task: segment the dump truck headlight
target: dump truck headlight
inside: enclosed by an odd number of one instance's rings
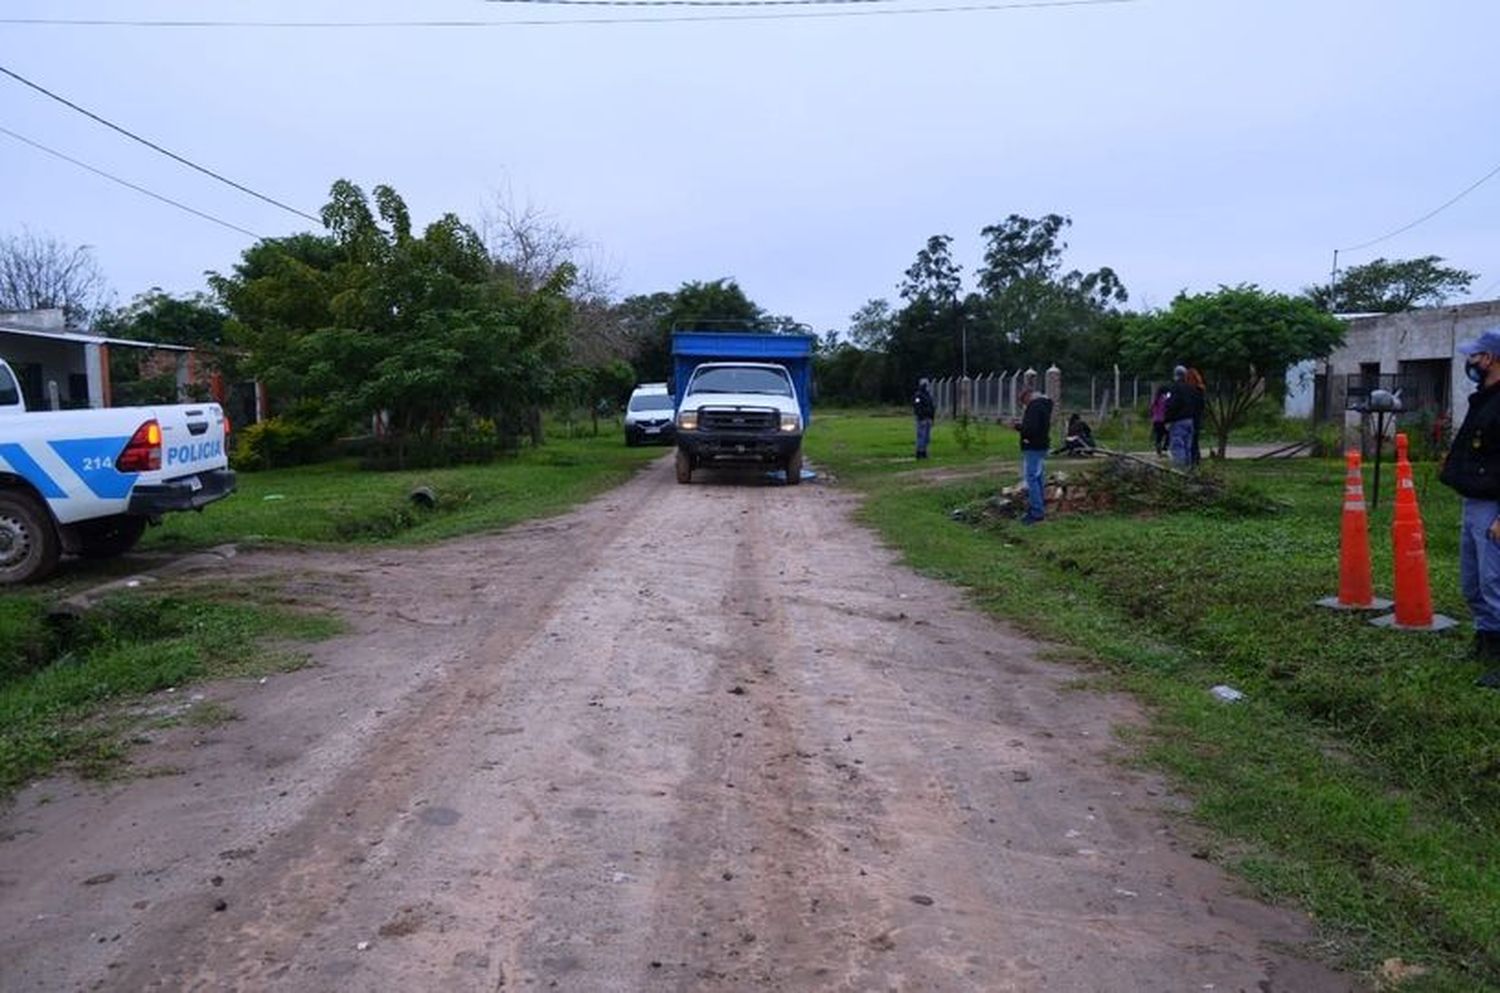
[[[795,432],[799,430],[801,426],[800,415],[793,413],[789,413],[783,412],[780,416],[780,430],[784,432]]]
[[[682,410],[678,415],[677,420],[677,425],[679,429],[687,431],[695,431],[698,426],[698,415],[697,411]]]

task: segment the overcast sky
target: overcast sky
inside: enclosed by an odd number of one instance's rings
[[[1500,72],[1493,63],[1500,8],[1496,0],[1139,0],[1109,5],[800,19],[446,28],[147,28],[0,24],[0,64],[231,178],[315,214],[335,178],[394,185],[422,223],[450,209],[472,220],[499,189],[543,209],[599,246],[625,296],[728,275],[766,309],[835,329],[868,297],[890,296],[929,234],[951,233],[968,277],[977,261],[980,228],[1013,213],[1071,215],[1069,265],[1116,268],[1137,306],[1164,306],[1177,291],[1248,281],[1291,292],[1328,277],[1332,251],[1377,237],[1422,216],[1500,164]],[[32,230],[93,247],[120,301],[156,285],[177,293],[202,289],[204,270],[227,270],[252,239],[148,199],[0,135],[0,233]],[[308,224],[188,170],[9,80],[0,77],[0,126],[264,236],[285,235]],[[358,20],[628,18],[653,13],[448,0],[366,2],[7,0],[0,17]],[[1340,262],[1436,254],[1482,275],[1474,290],[1500,297],[1500,176],[1435,218]],[[916,1],[809,10],[921,9]],[[746,11],[667,8],[665,13],[733,17]]]

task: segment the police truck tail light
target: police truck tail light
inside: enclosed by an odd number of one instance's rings
[[[117,459],[115,465],[118,472],[135,473],[160,470],[162,463],[162,433],[158,422],[153,419],[142,424],[135,432]]]

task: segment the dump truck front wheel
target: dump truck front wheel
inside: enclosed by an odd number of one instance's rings
[[[799,448],[787,458],[785,467],[786,481],[787,485],[797,485],[801,483],[802,461],[802,454]]]

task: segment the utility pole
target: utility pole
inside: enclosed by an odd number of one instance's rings
[[[1337,313],[1336,298],[1336,291],[1338,268],[1338,263],[1339,249],[1333,250],[1333,259],[1330,277],[1328,308],[1329,313]]]

